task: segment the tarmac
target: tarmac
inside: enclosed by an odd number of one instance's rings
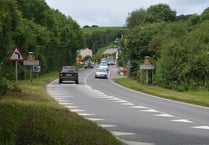
[[[122,69],[121,68],[116,66],[117,65],[110,65],[109,68],[109,72],[110,70],[109,74],[109,78],[113,79],[114,78],[124,78],[128,76],[124,76],[122,72]]]

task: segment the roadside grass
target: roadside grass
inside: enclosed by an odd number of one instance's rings
[[[19,81],[18,86],[23,91],[19,92],[10,92],[4,96],[0,96],[0,144],[3,145],[119,145],[121,144],[111,133],[104,129],[100,127],[95,123],[87,120],[80,116],[75,113],[71,112],[66,108],[60,105],[46,93],[45,86],[48,82],[57,76],[57,71],[49,74],[44,75],[36,79],[33,79],[32,83],[29,81]]]
[[[129,78],[118,78],[113,80],[115,81],[115,82],[121,85],[131,89],[143,92],[149,94],[164,98],[175,100],[183,102],[188,103],[199,105],[209,107],[209,91],[200,90],[198,91],[194,91],[180,92],[159,87],[158,86],[148,85],[139,84],[136,80],[133,80]]]

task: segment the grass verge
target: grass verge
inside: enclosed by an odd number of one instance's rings
[[[156,86],[150,85],[146,86],[148,85],[139,84],[137,81],[127,78],[118,78],[113,80],[115,81],[115,82],[123,86],[139,91],[149,94],[157,96],[164,98],[175,100],[188,103],[204,106],[209,107],[209,91],[203,91],[205,90],[197,91],[179,92],[172,90],[167,89]]]
[[[51,73],[33,80],[33,82],[27,81],[19,81],[18,87],[20,87],[22,91],[20,92],[10,92],[4,96],[0,96],[0,144],[3,145],[120,145],[120,142],[111,134],[106,130],[100,127],[94,123],[83,118],[79,116],[75,113],[70,112],[68,109],[58,104],[46,93],[45,88],[46,83],[50,81],[51,79],[56,77],[57,73]]]

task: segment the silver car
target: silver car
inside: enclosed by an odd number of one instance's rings
[[[95,74],[95,78],[103,78],[107,79],[108,77],[108,72],[106,68],[97,68]]]

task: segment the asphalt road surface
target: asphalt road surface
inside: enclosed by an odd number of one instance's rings
[[[209,108],[173,101],[146,94],[125,88],[116,84],[110,79],[95,79],[94,76],[95,69],[81,69],[79,72],[79,84],[75,84],[71,82],[66,82],[62,84],[58,84],[58,80],[51,82],[47,87],[48,93],[60,103],[68,108],[72,111],[77,113],[85,118],[94,122],[108,130],[119,139],[126,144],[131,145],[209,145]],[[114,76],[115,67],[114,69],[110,70],[111,76]]]

